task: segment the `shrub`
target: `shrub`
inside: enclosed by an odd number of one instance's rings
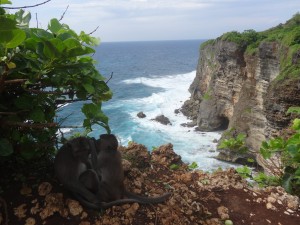
[[[93,47],[98,44],[99,40],[83,32],[78,34],[57,19],[51,19],[47,29],[29,28],[30,14],[21,10],[13,14],[6,12],[1,5],[11,3],[3,0],[0,4],[0,123],[0,156],[7,156],[13,153],[20,153],[23,157],[30,158],[54,152],[54,145],[58,140],[57,132],[60,127],[60,121],[56,121],[56,113],[62,104],[71,103],[75,101],[89,101],[84,103],[81,111],[86,115],[82,125],[86,130],[90,130],[93,124],[97,124],[103,127],[109,132],[108,119],[101,110],[101,103],[111,98],[112,94],[104,79],[94,66],[94,61],[91,56],[95,51]]]

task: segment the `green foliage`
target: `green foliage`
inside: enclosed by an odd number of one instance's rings
[[[259,185],[259,186],[263,187],[270,186],[277,186],[279,185],[281,181],[279,180],[281,179],[276,176],[268,175],[264,174],[266,173],[261,172],[260,171],[257,175],[253,176],[253,180],[256,181]]]
[[[204,49],[206,46],[211,45],[215,43],[215,40],[213,39],[209,39],[211,40],[208,40],[204,42],[200,45],[200,50]]]
[[[198,168],[198,164],[195,162],[191,162],[193,163],[189,164],[188,168],[191,170],[193,170],[197,168]]]
[[[110,99],[112,94],[103,77],[95,67],[91,54],[95,53],[94,46],[98,44],[99,40],[83,32],[78,34],[57,19],[51,19],[46,30],[38,28],[29,28],[31,14],[22,10],[12,14],[7,13],[0,6],[0,135],[0,156],[6,156],[16,152],[27,158],[43,155],[54,151],[54,143],[58,141],[57,132],[60,127],[60,121],[56,121],[56,112],[62,104],[71,103],[75,101],[85,101],[81,110],[84,114],[83,128],[90,131],[95,124],[102,126],[109,134],[108,118],[101,110],[102,102]],[[1,1],[1,4],[9,4],[9,1]]]
[[[263,142],[260,149],[260,153],[265,159],[269,159],[274,153],[278,153],[281,155],[284,168],[284,172],[281,178],[281,185],[290,193],[295,193],[300,194],[300,119],[296,118],[293,122],[291,127],[294,131],[294,134],[292,135],[286,140],[280,137],[274,138],[268,141]],[[293,107],[288,110],[289,113],[299,113],[300,107]]]
[[[242,154],[247,152],[248,150],[248,149],[245,144],[245,140],[246,136],[245,134],[239,134],[235,137],[233,137],[226,139],[222,140],[219,146],[218,145],[218,149],[228,149],[235,152]]]
[[[250,168],[246,166],[242,166],[244,167],[240,167],[236,168],[236,170],[241,177],[246,178],[251,178],[252,176],[252,172]]]
[[[272,186],[276,186],[280,184],[280,178],[279,178],[275,176],[270,176],[265,174],[261,172],[255,175],[253,175],[252,169],[247,166],[242,166],[244,167],[240,167],[236,168],[237,173],[243,178],[246,179],[250,179],[254,181],[261,187]]]
[[[291,107],[287,110],[287,114],[292,113],[294,113],[300,115],[300,107]]]
[[[171,166],[170,164],[170,169],[172,170],[176,170],[180,168],[180,166],[176,164],[172,164]]]
[[[206,46],[215,44],[219,40],[232,42],[237,44],[243,52],[248,55],[254,55],[258,52],[260,44],[274,42],[274,51],[278,51],[280,54],[280,74],[275,78],[277,79],[273,82],[277,85],[283,85],[283,80],[287,81],[290,79],[295,80],[295,79],[299,80],[300,76],[300,60],[296,58],[299,56],[300,48],[300,18],[300,14],[298,13],[289,20],[284,24],[281,24],[275,27],[265,31],[261,32],[257,32],[251,29],[240,32],[234,31],[226,33],[221,36],[215,40],[209,40],[205,42],[200,46],[200,50],[203,50]]]
[[[156,151],[158,148],[159,147],[153,146],[152,147],[152,151]]]
[[[258,42],[264,37],[262,35],[254,30],[250,29],[251,30],[246,30],[242,33],[240,33],[236,31],[228,32],[224,34],[219,38],[224,41],[228,41],[233,42],[239,45],[240,47],[245,48],[249,45],[251,49],[256,47],[258,46]],[[250,49],[249,50],[250,52]]]

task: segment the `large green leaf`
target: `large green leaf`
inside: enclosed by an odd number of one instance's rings
[[[290,173],[285,173],[282,179],[282,186],[288,193],[292,193],[292,183],[293,175]]]
[[[63,52],[65,48],[63,42],[59,39],[53,38],[49,40],[43,42],[44,46],[43,52],[45,56],[51,59],[57,58],[61,57],[62,53]]]
[[[35,109],[32,111],[31,111],[30,115],[30,119],[31,119],[35,122],[44,122],[45,120],[45,115],[43,111],[44,110],[39,109],[41,108],[37,108]]]
[[[82,84],[86,91],[90,94],[91,94],[95,93],[95,89],[93,85],[89,83],[85,83],[83,84]]]
[[[29,96],[23,95],[19,97],[14,100],[14,104],[17,108],[22,109],[29,110],[33,107],[32,102],[33,98]]]
[[[8,0],[1,0],[0,3],[0,5],[5,4],[12,4],[12,2]]]
[[[49,39],[54,38],[53,34],[52,34],[49,32],[45,30],[37,28],[33,28],[29,30],[31,30],[31,37],[38,41],[45,40]]]
[[[56,18],[52,19],[51,19],[49,24],[48,25],[48,29],[53,33],[57,33],[61,28],[62,30],[62,26]]]
[[[294,119],[293,123],[292,128],[297,131],[300,131],[300,119],[296,118],[297,119]]]
[[[65,40],[64,43],[65,44],[68,57],[72,57],[81,56],[86,54],[90,54],[95,52],[95,50],[91,48],[83,46],[81,44],[78,40],[70,38]]]
[[[29,23],[31,19],[31,15],[29,11],[26,12],[22,9],[20,10],[19,11],[15,13],[16,19],[17,22],[19,26],[24,27],[29,27]]]
[[[11,144],[7,139],[1,138],[0,141],[0,156],[8,156],[12,154],[13,152],[13,148]]]
[[[3,43],[5,48],[14,48],[18,46],[26,39],[26,35],[24,31],[20,29],[12,29],[14,30],[10,30],[4,31],[5,30],[0,31],[0,43]]]
[[[16,29],[16,21],[15,21],[11,19],[3,17],[5,16],[0,16],[0,32],[2,31],[6,31]]]

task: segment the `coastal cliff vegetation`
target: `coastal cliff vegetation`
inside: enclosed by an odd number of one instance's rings
[[[220,40],[224,41],[233,42],[237,44],[246,54],[250,55],[254,55],[258,53],[259,46],[263,42],[275,42],[280,44],[280,50],[281,54],[280,61],[280,73],[275,80],[280,81],[292,78],[299,77],[300,71],[300,63],[297,62],[300,53],[300,13],[296,13],[292,18],[285,23],[272,28],[265,31],[260,32],[250,29],[243,32],[232,31],[224,34],[218,38],[213,40],[209,40],[201,45],[200,49],[202,49],[209,44],[212,44]]]
[[[200,47],[200,56],[196,78],[190,88],[192,93],[191,100],[187,101],[183,107],[183,112],[192,118],[196,118],[199,129],[208,130],[220,129],[226,121],[227,125],[218,146],[220,153],[218,157],[223,160],[246,164],[253,164],[255,160],[268,174],[261,173],[256,176],[252,176],[251,170],[247,167],[237,170],[244,176],[255,180],[262,185],[276,184],[281,185],[290,193],[300,194],[300,157],[299,113],[300,67],[300,14],[298,13],[285,23],[264,31],[246,30],[240,33],[236,31],[228,32],[215,39],[204,42]],[[205,97],[210,93],[210,98]],[[289,136],[285,133],[289,130]],[[196,115],[190,112],[195,111]]]

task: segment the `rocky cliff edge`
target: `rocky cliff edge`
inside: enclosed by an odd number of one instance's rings
[[[287,127],[292,117],[285,113],[290,106],[300,106],[300,31],[295,24],[300,24],[300,15],[298,14],[285,24],[260,33],[250,30],[243,33],[234,32],[228,33],[215,40],[208,41],[201,46],[200,55],[195,78],[189,89],[191,96],[183,105],[181,111],[195,122],[200,131],[213,131],[224,130],[231,131],[231,134],[243,133],[247,135],[246,143],[252,152],[254,157],[258,151],[262,142],[270,137],[276,136],[281,129]],[[238,162],[246,156],[233,154],[228,151],[222,151],[219,155],[219,159]],[[275,34],[282,34],[281,38],[274,38]],[[284,34],[285,29],[289,29],[289,33]]]

